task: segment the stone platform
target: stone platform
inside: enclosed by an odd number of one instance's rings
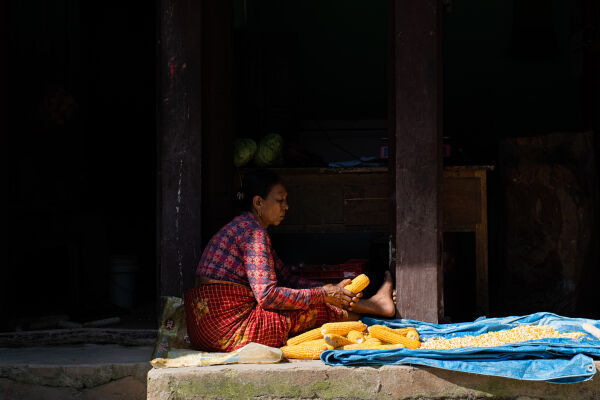
[[[600,399],[600,374],[590,381],[578,384],[556,384],[527,382],[426,368],[401,366],[363,367],[330,367],[319,361],[295,361],[287,363],[258,365],[238,365],[167,369],[152,369],[148,362],[152,352],[152,346],[87,345],[78,345],[16,348],[0,348],[0,400],[77,399],[129,400],[240,399],[468,399],[488,398],[529,400],[534,399]],[[600,371],[600,362],[595,363]]]
[[[251,399],[463,399],[482,399],[486,398],[530,400],[535,399],[590,399],[600,399],[600,375],[587,382],[576,384],[557,384],[529,382],[428,368],[401,366],[363,367],[330,367],[318,361],[296,361],[288,363],[259,365],[239,365],[168,369],[152,369],[148,374],[148,400]],[[600,361],[595,364],[600,370]]]

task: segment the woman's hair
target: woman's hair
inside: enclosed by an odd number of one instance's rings
[[[271,170],[265,169],[258,169],[246,172],[243,177],[242,184],[237,196],[240,202],[241,209],[244,211],[252,211],[253,203],[253,198],[257,195],[265,199],[273,187],[277,184],[282,182],[281,178],[278,174]]]

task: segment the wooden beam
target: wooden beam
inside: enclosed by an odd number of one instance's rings
[[[442,230],[441,207],[442,166],[441,147],[441,19],[442,5],[440,0],[390,0],[391,67],[390,126],[390,136],[393,146],[391,159],[395,194],[395,275],[397,291],[397,316],[436,323],[443,314],[443,276],[441,266],[441,252]]]
[[[158,110],[158,198],[158,291],[159,296],[182,296],[193,284],[194,268],[201,254],[201,194],[202,178],[201,156],[202,116],[201,110],[202,72],[202,2],[194,0],[158,0],[158,13]]]

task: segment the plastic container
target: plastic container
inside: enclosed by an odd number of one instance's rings
[[[132,309],[135,304],[136,276],[138,269],[137,258],[133,256],[128,256],[120,255],[111,257],[111,267],[109,293],[109,298],[112,303],[124,309]]]

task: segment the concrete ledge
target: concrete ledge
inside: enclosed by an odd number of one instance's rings
[[[600,376],[580,384],[556,384],[520,381],[472,374],[452,372],[433,368],[400,366],[362,367],[330,367],[319,361],[296,361],[289,363],[262,365],[239,365],[168,369],[152,369],[148,374],[147,389],[147,400],[222,399],[421,399],[468,399],[491,398],[514,399],[600,399]],[[595,364],[600,370],[600,361]]]

